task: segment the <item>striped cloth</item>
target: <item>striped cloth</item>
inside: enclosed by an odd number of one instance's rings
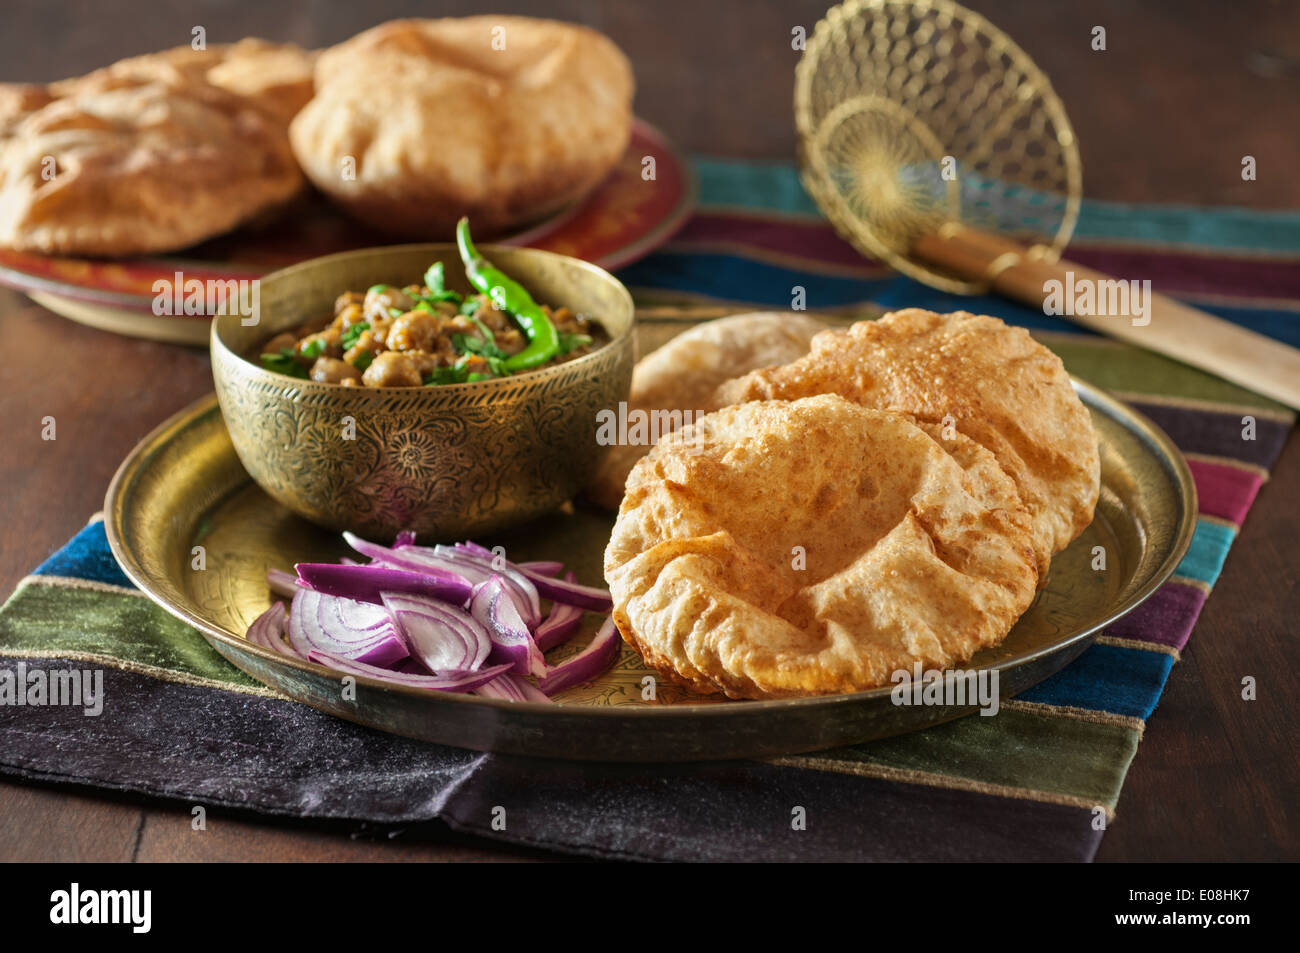
[[[861,258],[817,215],[790,166],[698,160],[702,207],[671,244],[619,274],[641,301],[707,301],[786,308],[797,285],[812,309],[914,306],[982,311],[1031,328],[1079,376],[1115,393],[1161,425],[1189,459],[1201,498],[1193,546],[1172,580],[1061,672],[1005,704],[996,718],[968,718],[909,735],[810,755],[719,764],[638,766],[544,763],[427,745],[363,729],[278,697],[227,664],[193,632],[134,591],[113,561],[96,520],[21,583],[0,613],[0,691],[6,669],[102,668],[109,704],[94,718],[75,708],[0,706],[0,771],[24,777],[125,790],[187,803],[402,827],[437,820],[462,831],[556,850],[628,859],[1089,860],[1119,803],[1123,780],[1166,681],[1294,419],[1290,411],[1243,388],[997,298],[957,298],[931,290]],[[1070,257],[1121,278],[1151,279],[1155,288],[1272,337],[1300,346],[1300,214],[1085,203]],[[493,830],[493,808],[507,807],[506,830]],[[1246,416],[1255,419],[1253,439],[1242,439]],[[803,808],[807,825],[791,824],[794,808]]]

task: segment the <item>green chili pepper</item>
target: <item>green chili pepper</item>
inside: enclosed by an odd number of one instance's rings
[[[511,372],[536,367],[547,362],[558,354],[559,344],[555,326],[522,286],[499,270],[479,254],[470,237],[468,219],[462,217],[457,228],[457,241],[468,279],[473,287],[486,294],[496,307],[512,315],[519,324],[529,342],[525,349],[507,359],[506,366]]]

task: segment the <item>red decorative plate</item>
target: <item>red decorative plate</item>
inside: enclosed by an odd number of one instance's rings
[[[0,284],[28,293],[36,302],[72,320],[124,334],[177,343],[206,344],[210,319],[202,315],[155,315],[152,310],[156,280],[172,281],[179,270],[188,279],[252,278],[295,263],[337,251],[394,243],[393,239],[357,224],[312,192],[271,222],[248,225],[178,254],[125,260],[51,257],[0,248]],[[608,269],[619,268],[647,254],[671,236],[693,210],[696,195],[694,177],[684,157],[655,127],[636,119],[626,154],[607,180],[584,201],[535,226],[497,242],[540,248],[588,260]],[[654,178],[643,177],[647,157],[654,158]]]

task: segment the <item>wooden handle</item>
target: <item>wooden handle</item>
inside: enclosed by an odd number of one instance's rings
[[[996,292],[1035,308],[1043,308],[1054,288],[1049,282],[1059,282],[1061,304],[1072,308],[1078,290],[1091,285],[1092,303],[1089,314],[1058,313],[1062,317],[1103,334],[1141,346],[1212,373],[1300,410],[1300,351],[1159,294],[1139,290],[1139,299],[1129,299],[1132,284],[1067,261],[1044,261],[1040,249],[1027,249],[1001,236],[953,224],[915,241],[911,250],[918,257],[972,281],[984,281]],[[1111,295],[1098,293],[1109,288],[1131,304],[1126,313],[1111,313]]]

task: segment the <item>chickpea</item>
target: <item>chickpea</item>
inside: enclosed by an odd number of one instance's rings
[[[439,355],[420,350],[403,352],[409,357],[421,378],[439,366],[445,366],[441,360]]]
[[[424,382],[413,360],[405,352],[385,351],[377,356],[363,374],[365,386],[376,387],[419,386]]]
[[[361,310],[364,303],[364,295],[357,292],[348,291],[340,295],[336,300],[334,307],[334,313],[337,317],[345,310],[350,307],[354,306]]]
[[[404,292],[398,289],[389,287],[381,291],[367,291],[364,300],[364,313],[367,320],[390,319],[392,315],[390,309],[395,308],[405,313],[415,306],[415,300]]]
[[[275,336],[265,343],[260,353],[278,355],[284,348],[295,349],[297,342],[297,338],[291,333],[285,332]]]
[[[498,348],[507,355],[512,355],[521,351],[526,347],[526,341],[523,334],[516,328],[512,327],[494,333],[495,341]]]
[[[342,383],[360,381],[361,373],[354,367],[345,361],[329,357],[319,357],[313,365],[310,372],[310,378],[314,381],[326,383]]]
[[[369,332],[378,349],[382,349],[387,346],[387,336],[393,324],[393,320],[390,316],[385,318],[372,320]]]
[[[299,341],[297,349],[300,355],[311,343],[318,340],[324,343],[320,356],[341,357],[342,353],[341,340],[341,332],[336,328],[328,328],[325,330],[308,336]]]
[[[335,325],[340,327],[340,330],[345,330],[354,325],[364,323],[366,319],[362,307],[358,304],[350,304],[338,313],[335,320]]]
[[[457,316],[450,321],[444,324],[442,329],[444,334],[448,336],[455,334],[465,334],[478,336],[479,333],[476,325],[466,316]]]
[[[477,316],[482,323],[494,332],[501,331],[514,327],[513,319],[505,312],[489,308],[480,310]]]
[[[414,310],[406,313],[394,320],[386,338],[388,348],[401,351],[430,350],[442,322],[438,316],[421,310]]]
[[[353,365],[363,352],[369,352],[373,355],[378,353],[383,349],[381,344],[377,343],[371,331],[363,331],[353,346],[344,353],[343,359]]]

